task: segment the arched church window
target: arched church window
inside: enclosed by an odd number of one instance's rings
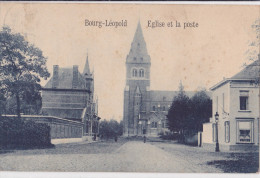
[[[139,72],[139,77],[144,77],[144,69],[140,69]]]
[[[151,127],[153,128],[157,128],[157,122],[152,122]]]
[[[137,69],[133,69],[132,74],[133,77],[137,77]]]

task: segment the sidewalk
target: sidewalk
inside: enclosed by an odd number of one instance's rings
[[[82,138],[65,138],[63,139],[51,139],[51,143],[55,145],[60,144],[71,143],[82,142],[83,141]]]
[[[74,143],[80,144],[81,143],[83,144],[96,142],[99,140],[95,141],[88,141],[82,138],[65,138],[63,139],[51,139],[51,143],[55,145],[63,144]]]

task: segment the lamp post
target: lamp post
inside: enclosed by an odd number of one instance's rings
[[[219,148],[218,134],[218,127],[219,115],[217,111],[215,115],[216,127],[216,145],[215,152],[219,152],[220,151]]]

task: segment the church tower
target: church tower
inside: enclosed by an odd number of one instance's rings
[[[91,96],[93,96],[94,88],[94,80],[93,82],[94,78],[93,75],[90,71],[88,57],[88,53],[87,56],[86,61],[83,72],[83,76],[86,82],[86,86],[85,86],[87,90],[91,91],[90,97]]]
[[[127,136],[137,135],[138,129],[138,123],[142,113],[147,113],[150,108],[149,104],[150,94],[150,68],[151,64],[150,57],[148,54],[140,22],[139,20],[137,27],[131,46],[129,53],[126,58],[126,84],[124,94],[124,135]]]
[[[82,74],[84,79],[85,79],[85,88],[90,91],[90,92],[86,99],[87,100],[85,108],[85,111],[83,115],[84,121],[83,119],[84,125],[84,133],[91,134],[92,132],[92,125],[93,121],[92,115],[94,114],[93,109],[94,109],[93,105],[94,87],[94,78],[93,73],[90,72],[89,62],[88,57],[88,53],[87,56],[83,72]]]

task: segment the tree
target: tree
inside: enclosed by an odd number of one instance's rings
[[[245,54],[246,54],[247,58],[247,62],[244,63],[244,67],[249,69],[247,70],[252,72],[250,72],[250,75],[254,77],[254,78],[251,83],[253,84],[254,83],[257,87],[260,83],[260,45],[260,18],[258,18],[253,24],[253,25],[251,26],[255,34],[255,39],[249,42],[249,47]]]
[[[4,112],[5,114],[6,106],[5,107],[6,98],[4,96],[4,95],[0,90],[0,117]]]
[[[0,90],[4,93],[6,98],[9,97],[16,97],[16,111],[18,118],[20,118],[21,104],[21,99],[30,100],[39,95],[39,90],[41,89],[40,82],[41,78],[47,79],[51,75],[48,71],[46,66],[46,62],[47,58],[43,56],[42,51],[38,48],[26,41],[24,37],[19,33],[12,33],[10,27],[3,27],[2,31],[0,31]]]
[[[119,124],[116,120],[109,120],[111,121],[104,120],[100,122],[100,135],[101,135],[107,139],[116,137],[117,136],[121,136],[123,132],[123,125],[122,120]]]
[[[183,142],[184,140],[184,130],[188,129],[189,128],[190,108],[190,101],[189,97],[185,94],[184,88],[182,84],[183,83],[180,83],[178,95],[174,97],[172,104],[170,108],[167,116],[168,122],[168,129],[174,132],[179,132],[180,134],[180,139],[179,141]]]
[[[259,52],[260,42],[260,18],[256,20],[255,21],[252,25],[252,29],[256,35],[255,34],[255,39],[253,39],[253,40],[249,42],[249,49],[246,51],[247,59],[249,62],[250,63],[255,62],[253,61],[259,60],[260,50]],[[246,66],[249,64],[245,63],[245,67]]]
[[[196,93],[195,94],[191,99],[191,111],[190,109],[191,114],[191,118],[190,129],[191,129],[197,132],[202,130],[203,123],[209,122],[209,119],[212,115],[212,102],[210,98],[207,94],[205,90],[201,90]]]

